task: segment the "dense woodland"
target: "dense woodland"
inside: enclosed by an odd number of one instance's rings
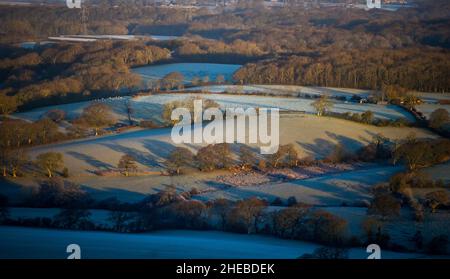
[[[254,1],[233,9],[222,10],[194,9],[169,9],[147,5],[146,1],[95,1],[88,7],[89,19],[84,27],[80,20],[80,11],[62,6],[1,6],[0,11],[2,30],[0,53],[0,80],[1,84],[0,101],[3,115],[16,110],[17,106],[27,108],[59,102],[64,98],[69,101],[98,96],[99,92],[110,95],[139,86],[139,77],[130,72],[130,67],[166,61],[202,61],[246,64],[233,76],[238,83],[290,84],[379,89],[386,85],[394,85],[413,90],[441,92],[450,90],[450,2],[442,0],[418,1],[418,8],[406,8],[393,12],[378,10],[347,9],[338,7],[292,6],[286,8],[268,9]],[[153,41],[80,43],[48,45],[29,50],[20,48],[13,44],[33,40],[45,40],[49,35],[86,34],[125,34],[182,35],[189,38],[166,42]]]
[[[0,96],[1,104],[9,103],[9,107],[1,111],[5,114],[15,110],[14,106],[21,105],[35,106],[46,103],[41,101],[52,97],[61,98],[70,98],[70,94],[76,94],[71,98],[76,101],[83,97],[89,97],[92,93],[107,92],[111,94],[118,94],[120,90],[133,88],[140,84],[140,76],[132,73],[129,67],[149,64],[169,57],[169,50],[138,42],[121,42],[101,41],[101,42],[81,44],[60,44],[45,48],[41,48],[35,51],[12,50],[10,57],[2,59],[0,65],[0,71],[3,81],[2,94]]]

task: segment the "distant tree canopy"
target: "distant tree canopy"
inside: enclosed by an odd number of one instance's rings
[[[383,84],[393,84],[420,91],[446,92],[450,91],[450,80],[448,76],[450,69],[449,54],[445,52],[437,52],[419,49],[385,50],[375,49],[370,51],[353,49],[334,49],[324,52],[317,56],[306,56],[292,55],[281,59],[265,61],[245,65],[234,74],[234,79],[240,83],[261,84],[289,84],[314,86],[348,87],[352,88],[381,89]]]
[[[287,1],[288,5],[280,9],[267,9],[258,1],[241,1],[237,8],[224,10],[220,13],[211,13],[206,9],[191,10],[179,9],[166,9],[148,5],[147,1],[97,1],[93,4],[89,3],[89,23],[85,31],[79,20],[79,11],[61,6],[0,6],[0,19],[2,23],[2,34],[0,42],[13,43],[46,39],[50,36],[65,34],[128,34],[144,34],[167,33],[189,36],[189,40],[176,40],[168,42],[144,41],[122,42],[100,41],[93,43],[47,45],[28,50],[12,47],[4,47],[0,53],[0,81],[4,87],[14,90],[9,96],[17,96],[18,106],[55,96],[85,93],[108,92],[113,93],[122,88],[132,88],[139,83],[138,77],[130,71],[130,67],[152,63],[170,58],[243,63],[251,62],[235,73],[235,81],[242,83],[269,83],[366,88],[380,90],[383,85],[396,85],[409,89],[438,92],[450,90],[449,65],[450,36],[448,30],[450,2],[441,0],[420,1],[416,9],[401,9],[393,13],[385,11],[366,11],[359,9],[311,6],[307,8],[295,1]],[[220,77],[216,82],[223,82]]]
[[[17,106],[32,104],[50,98],[61,98],[70,95],[80,98],[88,96],[92,92],[107,92],[114,94],[123,89],[131,89],[140,85],[140,76],[131,72],[130,67],[150,64],[170,57],[169,50],[137,41],[125,42],[100,41],[91,43],[68,44],[62,43],[39,48],[32,52],[28,52],[28,50],[16,49],[9,50],[5,58],[0,57],[0,78],[7,94],[0,91],[0,113],[7,114],[15,110]]]

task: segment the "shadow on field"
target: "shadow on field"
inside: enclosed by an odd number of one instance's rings
[[[326,132],[327,135],[331,138],[335,140],[340,144],[346,147],[346,149],[351,150],[356,150],[362,147],[365,144],[360,141],[341,135],[329,132]],[[363,139],[360,139],[368,143],[368,141]]]
[[[93,157],[88,155],[73,151],[68,151],[67,154],[74,157],[75,158],[84,161],[90,165],[96,168],[107,170],[108,170],[115,167],[107,163],[100,161]]]
[[[38,184],[32,181],[24,183],[24,181],[17,183],[9,179],[0,178],[0,194],[5,195],[8,199],[9,205],[22,202],[31,195],[33,190]]]
[[[303,148],[304,152],[308,155],[317,158],[322,158],[327,156],[333,151],[337,144],[329,140],[318,138],[314,140],[314,143],[304,143],[297,141],[298,145]]]
[[[339,144],[345,147],[346,150],[354,152],[365,145],[363,144],[369,143],[369,140],[363,137],[360,137],[360,140],[355,140],[355,139],[329,132],[326,132],[327,135],[331,140],[319,138],[315,138],[314,143],[305,143],[297,141],[298,145],[303,148],[303,150],[306,154],[319,159],[326,157],[332,153]]]
[[[164,161],[175,148],[175,146],[169,143],[163,141],[157,140],[149,139],[144,141],[144,147],[151,152],[155,158],[159,158],[160,161]]]

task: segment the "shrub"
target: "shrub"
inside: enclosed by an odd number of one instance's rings
[[[348,161],[352,159],[353,157],[343,144],[337,144],[334,149],[325,159],[325,161],[333,163],[339,163]]]
[[[69,176],[69,171],[67,167],[64,167],[62,171],[62,175],[64,178],[68,178]]]
[[[449,201],[449,197],[447,191],[445,190],[439,190],[437,191],[431,192],[426,195],[426,199],[428,204],[431,209],[432,213],[434,213],[438,207],[442,205],[446,205]]]
[[[168,168],[170,173],[172,173],[181,174],[183,170],[184,169],[192,164],[192,160],[193,161],[195,156],[194,155],[189,149],[182,147],[177,147],[170,153],[165,163],[166,164]]]
[[[447,139],[427,140],[423,140],[419,141],[414,138],[409,138],[406,142],[402,144],[395,150],[394,157],[394,162],[400,160],[404,161],[407,165],[409,170],[414,171],[420,168],[426,167],[434,164],[441,163],[447,161],[450,157],[450,141]]]
[[[92,214],[88,210],[82,209],[77,209],[71,208],[69,209],[62,209],[55,217],[55,222],[57,226],[66,229],[89,229],[93,227],[93,223],[89,221],[89,216]]]
[[[136,217],[134,215],[128,212],[118,211],[113,211],[112,213],[111,211],[109,218],[107,219],[113,223],[113,230],[119,232],[124,232],[128,231],[128,227],[129,223]]]
[[[70,182],[64,181],[58,178],[54,178],[41,182],[36,192],[32,196],[30,202],[33,206],[44,207],[69,207],[82,208],[88,205],[89,202],[91,202],[89,195],[78,186]]]
[[[259,159],[258,165],[258,169],[262,171],[263,171],[267,168],[267,164],[266,160],[262,159],[260,161]]]
[[[434,181],[430,179],[428,175],[422,172],[407,172],[405,173],[400,173],[396,174],[391,177],[389,182],[389,186],[392,192],[401,192],[405,189],[410,188],[443,188],[443,181],[441,180]]]
[[[362,222],[362,226],[365,233],[366,233],[367,241],[369,243],[373,242],[377,233],[377,232],[381,231],[382,227],[383,224],[377,219],[372,217],[368,217]]]
[[[273,215],[273,230],[275,234],[281,237],[288,238],[294,238],[301,237],[297,232],[301,230],[299,227],[302,219],[305,218],[309,208],[301,208],[291,207],[275,212]]]
[[[63,110],[55,109],[53,110],[51,110],[45,113],[44,117],[45,117],[57,123],[58,123],[64,120],[66,116],[66,114]]]
[[[206,227],[206,223],[204,214],[206,209],[206,207],[204,203],[200,201],[182,201],[171,204],[168,209],[170,213],[175,219],[177,226],[181,226],[182,228],[195,229],[200,229]]]
[[[240,149],[240,154],[239,154],[241,165],[242,163],[242,168],[247,168],[247,167],[251,168],[257,164],[257,159],[255,155],[252,151],[248,146],[241,146]]]
[[[371,110],[367,111],[361,114],[361,122],[368,124],[371,124],[373,122],[374,118],[374,114]]]
[[[225,143],[220,143],[222,144],[209,145],[200,149],[195,157],[195,158],[201,171],[211,171],[218,168],[229,168],[232,164],[231,154],[229,144]]]
[[[196,187],[192,187],[189,193],[190,193],[191,196],[200,194],[200,192]]]
[[[283,202],[280,197],[276,197],[271,203],[272,206],[282,206],[283,204]]]
[[[344,240],[347,227],[347,221],[343,219],[328,212],[322,210],[318,210],[313,212],[310,218],[307,222],[308,225],[312,231],[313,240],[315,240],[321,243],[336,245],[342,244]]]
[[[230,217],[229,222],[235,224],[235,227],[240,227],[239,223],[241,224],[241,228],[245,228],[247,233],[249,234],[252,232],[258,233],[258,226],[260,218],[264,210],[267,206],[267,202],[263,200],[256,198],[249,198],[249,199],[238,201],[228,217]]]
[[[122,169],[124,172],[125,176],[129,176],[129,173],[132,172],[136,172],[137,170],[137,164],[135,158],[130,155],[126,154],[124,154],[120,159],[118,164],[118,168]]]
[[[379,194],[375,196],[370,205],[368,210],[369,214],[377,214],[386,217],[398,216],[400,213],[401,205],[399,201],[394,197],[393,198],[392,194],[385,193],[381,194]]]
[[[285,145],[280,145],[278,151],[275,153],[269,156],[269,161],[271,165],[275,168],[279,167],[288,166],[292,167],[293,166],[297,166],[299,161],[298,154],[293,144],[289,144]]]
[[[221,228],[225,229],[228,217],[229,214],[231,210],[232,202],[226,199],[220,198],[219,199],[215,199],[211,204],[210,213],[219,216],[220,220]]]

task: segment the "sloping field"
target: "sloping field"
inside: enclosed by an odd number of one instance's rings
[[[134,156],[143,169],[159,169],[163,161],[174,147],[170,137],[171,129],[142,130],[102,137],[85,139],[48,146],[35,147],[31,152],[32,155],[50,151],[63,153],[66,164],[73,174],[89,174],[92,170],[114,168],[122,154],[128,154]],[[334,148],[337,143],[341,143],[350,150],[355,150],[371,141],[372,137],[378,133],[392,139],[397,139],[405,137],[413,132],[419,137],[435,137],[427,131],[415,128],[376,127],[333,118],[319,117],[308,115],[289,115],[280,119],[280,138],[281,144],[291,143],[296,144],[302,156],[311,155],[319,158],[329,154]],[[190,144],[189,148],[196,149],[201,146]]]
[[[102,137],[82,139],[75,141],[33,148],[30,152],[32,158],[43,152],[62,152],[64,161],[70,172],[70,179],[84,186],[97,198],[101,199],[114,196],[125,201],[136,201],[142,199],[146,194],[153,193],[169,185],[174,185],[181,191],[189,191],[193,187],[206,192],[203,198],[214,197],[222,195],[235,199],[253,195],[264,197],[279,196],[285,198],[292,196],[310,203],[339,205],[343,202],[356,202],[366,198],[366,186],[388,178],[398,168],[390,167],[364,171],[352,171],[346,174],[315,178],[310,181],[271,185],[237,188],[230,188],[223,184],[215,182],[215,177],[225,174],[220,172],[207,173],[193,172],[186,175],[172,177],[159,175],[159,171],[164,169],[163,161],[175,146],[170,137],[171,129],[156,129],[152,130],[141,130]],[[319,158],[326,156],[332,151],[337,143],[342,143],[349,151],[354,151],[371,141],[373,135],[380,133],[392,139],[404,138],[412,132],[418,137],[435,137],[427,131],[416,128],[376,127],[338,119],[305,115],[292,114],[280,117],[280,126],[281,144],[293,143],[299,151],[301,157],[309,155]],[[131,177],[109,177],[97,176],[94,172],[100,170],[116,169],[120,157],[125,154],[132,155],[137,161],[141,171],[154,171],[154,175]],[[19,190],[17,185],[7,185],[0,190],[5,193],[25,193],[29,187]],[[26,179],[13,180],[22,185],[35,186],[36,184]],[[200,147],[199,145],[187,145],[193,152]]]
[[[117,97],[98,100],[95,102],[101,102],[109,105],[112,109],[116,118],[120,121],[125,122],[127,118],[126,111],[126,101],[130,99],[130,104],[133,110],[133,119],[138,120],[150,120],[160,121],[163,107],[164,104],[175,100],[182,100],[189,97],[200,97],[213,100],[220,104],[224,108],[234,108],[238,107],[245,108],[251,107],[268,108],[279,108],[280,110],[299,111],[313,114],[315,111],[311,105],[314,100],[310,99],[291,98],[281,97],[269,97],[249,95],[248,96],[224,94],[173,94],[159,94],[134,98],[126,97]],[[336,101],[331,111],[343,113],[343,112],[360,113],[370,110],[374,113],[376,118],[390,119],[405,118],[414,122],[414,118],[407,112],[397,106],[387,105],[362,104],[338,102]],[[48,110],[59,109],[64,110],[67,114],[67,119],[73,119],[79,116],[84,108],[94,101],[89,102],[82,102],[39,108],[26,112],[14,114],[14,116],[20,118],[30,120],[36,120],[41,118]]]
[[[160,231],[142,234],[126,234],[99,232],[68,231],[12,227],[0,227],[0,258],[39,259],[67,259],[66,246],[72,243],[78,244],[81,248],[81,258],[88,259],[118,258],[125,259],[171,259],[237,258],[246,259],[294,259],[306,253],[312,253],[319,245],[300,241],[286,240],[254,235],[243,235],[221,232],[203,231]],[[393,258],[425,258],[425,255],[383,251],[382,257],[386,259]],[[368,255],[363,247],[350,249],[348,257],[356,259],[365,259]]]
[[[198,197],[205,200],[220,198],[225,198],[235,200],[244,198],[257,197],[273,200],[274,198],[279,197],[285,200],[293,195],[299,202],[315,205],[340,206],[344,203],[348,205],[356,204],[360,206],[369,203],[371,196],[369,192],[370,187],[378,183],[387,181],[391,176],[397,172],[402,171],[403,167],[387,166],[382,167],[375,167],[361,170],[347,171],[335,174],[328,174],[321,176],[308,179],[290,181],[283,183],[270,183],[265,185],[244,187],[235,187],[220,191],[211,192]]]
[[[202,79],[205,77],[208,77],[210,81],[215,81],[218,75],[223,75],[226,81],[231,81],[233,73],[241,67],[241,65],[229,64],[200,63],[174,63],[172,64],[157,65],[138,67],[131,69],[135,73],[140,74],[143,80],[157,80],[162,78],[168,74],[174,72],[178,72],[182,74],[185,80],[183,81],[186,83],[190,83],[194,77]]]
[[[269,108],[278,108],[281,110],[296,111],[300,111],[308,113],[315,113],[314,108],[310,105],[315,101],[310,99],[274,97],[256,96],[252,95],[244,96],[240,95],[238,96],[227,94],[158,94],[160,95],[145,96],[137,98],[134,101],[144,104],[154,104],[161,105],[176,100],[181,100],[190,97],[196,96],[216,101],[223,108],[246,108],[250,107]],[[375,117],[386,119],[396,119],[402,117],[414,122],[413,117],[408,113],[402,109],[392,105],[359,104],[353,103],[335,102],[332,111],[341,113],[345,112],[358,113],[364,112],[370,110],[375,113]]]

